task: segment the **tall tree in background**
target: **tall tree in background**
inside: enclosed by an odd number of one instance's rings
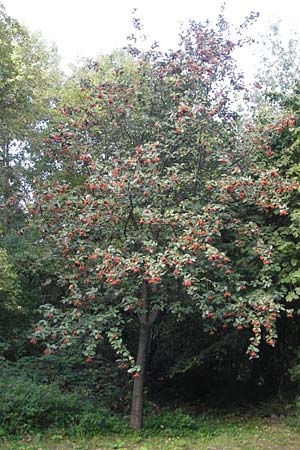
[[[1,308],[5,311],[1,314],[0,331],[2,346],[1,351],[9,351],[10,356],[20,348],[25,348],[20,343],[24,337],[26,324],[31,320],[38,301],[44,301],[36,276],[30,270],[30,264],[35,257],[33,248],[25,236],[20,236],[16,232],[23,222],[25,213],[24,207],[26,199],[32,191],[32,181],[37,171],[41,172],[43,163],[40,158],[40,147],[50,119],[54,117],[56,104],[61,92],[62,75],[59,70],[56,50],[47,46],[39,35],[32,34],[15,20],[6,14],[4,7],[0,3],[0,166],[0,249],[3,254],[0,260],[0,273],[3,280],[7,280],[7,273],[14,274],[14,284],[19,287],[13,297],[10,289],[1,289]]]
[[[282,94],[281,101],[278,101],[278,109],[277,116],[273,120],[269,120],[258,118],[260,125],[260,143],[269,156],[269,165],[277,168],[278,173],[285,178],[288,188],[283,193],[287,207],[286,213],[282,217],[278,216],[275,221],[276,227],[270,238],[270,242],[274,247],[274,257],[276,261],[277,282],[278,288],[283,290],[283,294],[287,300],[292,302],[300,299],[300,271],[298,255],[299,249],[299,222],[300,218],[299,203],[299,167],[300,162],[299,155],[299,123],[300,119],[299,110],[299,91],[296,83],[294,93],[286,96]]]
[[[256,43],[253,48],[256,57],[258,61],[255,73],[253,74],[255,80],[254,87],[251,94],[253,101],[253,116],[257,115],[258,108],[266,108],[265,115],[271,122],[271,116],[275,117],[279,110],[282,109],[282,99],[289,95],[293,95],[295,87],[299,82],[300,54],[299,36],[297,32],[291,33],[287,36],[282,30],[281,23],[279,22],[271,25],[267,31],[259,36]]]
[[[0,88],[0,162],[1,166],[0,185],[0,196],[3,203],[16,203],[20,199],[24,198],[25,192],[29,187],[34,167],[34,162],[38,154],[38,147],[41,141],[40,135],[52,114],[55,100],[59,93],[61,78],[58,68],[58,58],[54,48],[48,48],[38,35],[32,35],[14,19],[7,15],[2,5],[0,3],[0,37],[1,41],[0,60],[1,83]],[[4,207],[2,218],[1,230],[7,232],[11,226],[10,210]]]

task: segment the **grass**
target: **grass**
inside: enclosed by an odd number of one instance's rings
[[[189,431],[185,434],[176,436],[175,430],[161,428],[159,431],[147,430],[141,433],[123,433],[119,435],[100,435],[89,438],[82,436],[72,438],[56,433],[49,433],[44,435],[30,436],[0,442],[0,450],[134,450],[237,450],[300,450],[300,441],[299,428],[289,420],[284,418],[275,420],[258,418],[228,416],[221,418],[213,418],[199,419],[199,425],[196,431]]]

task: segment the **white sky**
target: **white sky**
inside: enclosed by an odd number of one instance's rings
[[[127,35],[132,32],[131,21],[133,8],[138,8],[138,15],[141,19],[147,34],[157,40],[165,47],[172,47],[176,41],[180,23],[190,18],[197,20],[211,19],[217,16],[223,0],[0,0],[4,5],[8,13],[26,25],[32,31],[40,30],[46,41],[56,42],[64,70],[70,62],[75,62],[77,57],[84,56],[92,57],[125,45]],[[237,24],[242,22],[243,18],[252,10],[260,12],[260,16],[258,29],[263,30],[268,22],[282,19],[283,26],[286,30],[299,28],[300,18],[300,0],[226,0],[226,19],[230,22]]]

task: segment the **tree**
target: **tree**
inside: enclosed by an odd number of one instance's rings
[[[299,154],[298,150],[299,140],[299,94],[297,84],[295,84],[294,93],[284,96],[282,93],[281,102],[278,101],[278,110],[277,117],[268,120],[259,118],[257,119],[260,126],[260,134],[263,147],[269,156],[269,165],[276,166],[279,174],[285,178],[287,187],[282,194],[288,208],[274,218],[272,237],[270,235],[270,243],[274,248],[274,258],[275,264],[273,268],[277,281],[278,289],[282,290],[282,295],[290,302],[298,300],[300,292],[300,283],[299,260],[298,256],[299,246],[298,240],[299,234],[299,221],[300,215],[299,206]]]
[[[5,11],[3,5],[0,4],[0,37],[1,41],[0,60],[1,81],[0,94],[0,162],[1,166],[0,187],[0,196],[2,203],[17,203],[26,196],[34,173],[34,165],[38,157],[38,148],[41,142],[41,135],[54,111],[53,105],[58,94],[62,76],[58,69],[58,58],[55,48],[47,48],[41,37],[30,33],[14,19],[8,16]],[[8,208],[2,208],[3,218],[1,227],[6,233],[11,227],[12,219],[9,215],[13,212]]]
[[[15,329],[15,320],[20,313],[20,309],[18,299],[20,292],[19,280],[14,267],[8,256],[6,250],[0,247],[0,294],[1,302],[0,306],[1,316],[0,332],[2,337],[1,342],[0,351],[2,357],[2,352],[7,349],[6,342],[8,335],[13,336]]]
[[[254,47],[256,56],[258,60],[253,78],[252,88],[249,92],[252,101],[248,105],[248,113],[250,118],[259,117],[263,122],[275,123],[279,115],[282,111],[283,99],[287,96],[293,95],[294,89],[299,83],[299,72],[300,56],[299,37],[296,32],[290,33],[287,37],[282,31],[280,21],[273,24],[262,34],[258,38]],[[260,114],[256,113],[260,110]]]
[[[55,104],[60,94],[62,75],[58,68],[58,56],[55,48],[48,47],[39,34],[32,34],[16,20],[7,14],[0,2],[0,79],[0,243],[0,247],[11,266],[10,272],[14,274],[15,292],[12,297],[12,291],[1,290],[1,309],[0,332],[2,345],[5,350],[5,356],[14,359],[28,348],[24,343],[26,334],[34,319],[34,311],[40,303],[44,303],[47,298],[37,282],[44,278],[32,273],[33,248],[28,237],[18,235],[16,231],[24,225],[26,199],[32,194],[32,181],[37,171],[42,169],[39,150],[50,119],[55,116]],[[1,259],[0,270],[5,281],[6,263]]]
[[[284,37],[279,22],[271,25],[267,33],[260,36],[258,42],[260,46],[260,62],[255,77],[257,89],[260,94],[274,99],[278,96],[283,95],[292,95],[296,82],[299,82],[299,70],[300,58],[299,37],[296,32],[288,36],[288,38]]]
[[[257,357],[261,335],[273,347],[276,339],[276,319],[283,308],[277,298],[265,268],[271,263],[271,250],[264,245],[263,230],[260,226],[260,217],[270,210],[282,208],[278,188],[284,183],[272,170],[266,171],[260,163],[261,152],[255,147],[248,151],[237,132],[236,114],[230,105],[230,92],[242,90],[242,78],[236,72],[232,54],[235,44],[226,37],[227,25],[221,18],[216,29],[193,22],[181,36],[180,49],[163,54],[155,47],[144,53],[131,46],[124,65],[118,57],[111,57],[110,77],[97,84],[97,74],[104,74],[100,63],[94,65],[95,72],[81,88],[85,98],[79,106],[63,106],[61,123],[45,141],[44,155],[48,158],[49,176],[37,186],[31,211],[34,225],[39,227],[39,241],[45,245],[47,259],[55,260],[57,271],[66,292],[61,307],[43,306],[44,318],[36,329],[31,341],[41,338],[47,341],[46,354],[74,343],[84,343],[87,363],[92,360],[103,340],[108,340],[118,355],[120,367],[127,368],[133,377],[131,427],[141,429],[143,416],[143,394],[151,329],[158,318],[174,314],[179,318],[193,312],[201,313],[211,335],[231,325],[238,329],[248,328],[252,332],[248,351],[251,358]],[[128,325],[137,322],[139,338],[136,361],[123,340]],[[263,181],[267,176],[271,181],[266,187]]]

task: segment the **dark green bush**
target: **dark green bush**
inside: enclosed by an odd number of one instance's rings
[[[72,392],[84,399],[85,403],[97,403],[101,405],[105,405],[107,409],[115,413],[127,414],[129,409],[131,389],[128,389],[128,385],[126,373],[120,373],[115,362],[111,362],[108,358],[104,358],[100,354],[96,356],[92,363],[86,364],[82,355],[77,348],[67,351],[62,351],[54,355],[38,357],[33,356],[20,358],[14,362],[8,361],[4,359],[0,362],[0,379],[24,377],[39,385],[52,384],[59,386],[62,392]]]
[[[119,432],[126,429],[126,423],[118,417],[110,413],[104,406],[90,400],[80,394],[76,393],[62,392],[58,385],[54,384],[46,384],[38,383],[24,376],[12,376],[0,379],[0,435],[9,435],[42,431],[50,427],[66,431],[71,434],[76,433],[80,433],[86,435],[93,435],[97,433],[102,433]]]
[[[177,409],[172,411],[165,411],[159,414],[154,414],[146,417],[145,422],[145,429],[146,433],[155,430],[162,432],[166,432],[168,435],[172,435],[181,436],[189,432],[194,431],[199,427],[199,422],[197,423],[196,419],[192,418],[191,416],[180,409]]]
[[[51,427],[66,427],[77,421],[83,411],[85,404],[74,394],[62,393],[57,385],[36,384],[31,380],[24,377],[12,377],[0,380],[0,389],[1,393],[0,404],[0,426],[6,433],[11,434],[41,430]]]
[[[122,418],[118,416],[112,414],[108,412],[106,408],[100,406],[96,408],[92,407],[88,409],[81,415],[80,419],[76,425],[71,428],[71,433],[81,434],[86,436],[95,435],[101,433],[115,433],[126,432],[128,429],[128,421],[122,420]]]

